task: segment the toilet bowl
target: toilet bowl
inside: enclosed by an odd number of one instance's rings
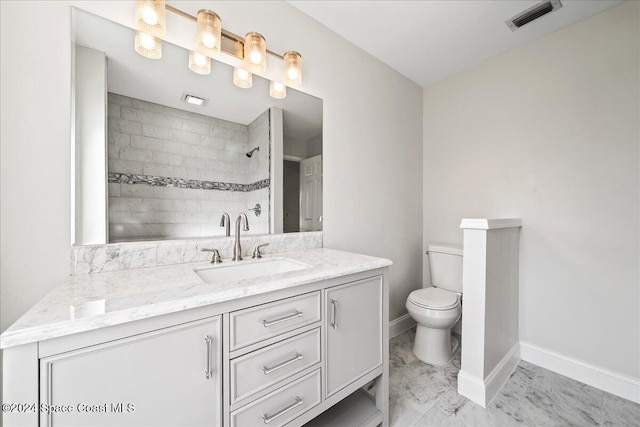
[[[460,318],[461,314],[461,304],[457,294],[436,288],[424,288],[411,293],[406,303],[406,307],[410,315],[417,323],[416,334],[413,350],[416,357],[424,362],[435,365],[440,365],[449,361],[452,357],[451,334],[451,329]],[[441,292],[451,294],[446,300],[453,303],[441,303],[437,300],[433,301],[425,291]]]
[[[417,322],[416,334],[413,351],[417,358],[426,363],[434,365],[440,365],[448,362],[456,349],[452,349],[451,329],[461,317],[462,265],[462,250],[460,246],[441,244],[430,244],[428,248],[429,262],[432,286],[412,291],[405,304],[410,316]]]

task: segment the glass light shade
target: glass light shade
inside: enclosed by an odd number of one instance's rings
[[[272,81],[271,80],[270,87],[270,95],[272,98],[279,99],[284,99],[286,96],[286,87],[283,83]]]
[[[197,16],[197,28],[196,51],[211,57],[215,57],[220,54],[222,38],[222,26],[220,17],[212,11],[206,10],[199,10]]]
[[[263,36],[258,33],[251,32],[246,35],[244,43],[244,54],[243,67],[250,72],[261,74],[266,70],[266,41]]]
[[[249,72],[239,67],[234,67],[233,81],[236,86],[243,88],[252,88],[252,73]]]
[[[162,49],[161,40],[154,36],[137,30],[135,37],[135,48],[136,52],[145,57],[151,59],[160,59],[162,56]]]
[[[166,31],[166,21],[165,0],[136,0],[135,16],[137,27],[137,29],[141,32],[152,35],[156,37],[161,37],[165,35]]]
[[[198,52],[190,51],[189,58],[189,69],[198,74],[205,75],[210,74],[211,70],[211,58],[205,55]]]
[[[284,62],[285,73],[284,78],[284,83],[288,86],[293,87],[297,87],[301,85],[302,79],[302,65],[301,56],[298,52],[290,51],[285,53],[283,58]]]

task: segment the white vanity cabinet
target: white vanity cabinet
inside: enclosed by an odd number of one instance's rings
[[[179,308],[164,314],[136,318],[126,312],[127,320],[104,326],[104,317],[96,316],[81,320],[94,323],[92,329],[49,336],[4,349],[4,401],[38,405],[38,411],[5,413],[4,424],[14,426],[177,426],[238,427],[275,426],[300,427],[308,423],[313,426],[388,426],[388,282],[387,263],[378,263],[375,268],[331,275],[316,275],[317,279],[287,285],[279,289],[244,295],[186,309]],[[347,254],[337,252],[331,262],[339,263]],[[177,306],[182,301],[178,295],[170,304]],[[42,411],[52,406],[55,412]]]
[[[330,288],[325,291],[326,322],[327,326],[326,331],[326,364],[327,376],[326,396],[330,396],[336,392],[368,372],[382,365],[383,361],[382,341],[383,329],[382,321],[383,283],[382,275],[361,280]]]
[[[212,318],[191,322],[40,359],[40,403],[53,406],[54,412],[40,411],[40,426],[113,426],[117,425],[144,426],[221,426],[221,343],[222,333],[220,315]],[[69,405],[66,412],[63,407]]]

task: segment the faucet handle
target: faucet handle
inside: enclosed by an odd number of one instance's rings
[[[213,249],[203,248],[200,250],[203,252],[212,252],[212,258],[210,262],[213,263],[221,263],[222,261],[219,251],[217,249]]]
[[[263,243],[265,244],[257,245],[254,248],[252,258],[261,258],[262,256],[260,250],[260,248],[264,247],[269,245],[269,243]]]

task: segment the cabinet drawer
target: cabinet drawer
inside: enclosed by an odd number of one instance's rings
[[[272,385],[285,378],[312,366],[320,362],[320,329],[318,328],[246,355],[235,359],[231,361],[231,405],[243,399],[254,393]]]
[[[320,369],[311,373],[238,410],[231,413],[231,426],[254,426],[267,425],[271,427],[282,426],[321,402],[321,390]]]
[[[318,321],[321,319],[320,304],[320,291],[313,293],[270,303],[234,312],[230,316],[230,350],[232,351]]]

